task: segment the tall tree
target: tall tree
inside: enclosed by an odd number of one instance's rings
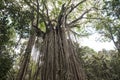
[[[24,0],[24,2],[30,10],[34,10],[33,13],[34,17],[31,21],[31,31],[32,31],[29,38],[28,45],[24,54],[24,57],[21,64],[20,69],[17,76],[16,80],[22,80],[26,79],[27,74],[29,76],[27,73],[29,67],[30,59],[30,55],[33,45],[35,41],[35,36],[40,37],[42,37],[43,41],[42,44],[38,44],[42,46],[39,53],[40,60],[39,58],[38,61],[38,67],[35,72],[34,78],[32,79],[37,80],[35,79],[47,80],[86,80],[86,78],[81,66],[75,50],[74,47],[75,46],[71,40],[70,31],[71,28],[76,27],[78,21],[83,18],[83,16],[93,9],[91,8],[90,8],[84,12],[77,18],[74,19],[74,18],[70,20],[70,13],[71,13],[78,8],[77,7],[81,5],[87,1],[85,0],[79,2],[75,5],[71,0],[67,1],[50,1],[42,0],[30,1]],[[34,22],[35,19],[35,24]],[[61,5],[61,9],[60,7]],[[55,7],[52,7],[53,6]],[[42,28],[39,28],[40,27]]]
[[[75,33],[73,28],[77,28],[78,29],[82,27],[84,25],[81,23],[89,22],[89,20],[82,20],[91,18],[90,12],[96,16],[95,12],[97,4],[96,5],[97,1],[85,0],[80,0],[82,1],[76,0],[74,3],[73,0],[63,0],[65,1],[59,0],[56,1],[52,0],[6,0],[2,0],[3,4],[0,5],[5,5],[0,9],[7,14],[7,18],[10,19],[10,24],[14,29],[16,32],[17,36],[19,36],[19,39],[16,45],[17,46],[21,40],[22,39],[28,39],[27,45],[23,55],[20,61],[21,64],[20,64],[17,76],[16,75],[16,80],[30,80],[28,79],[35,80],[81,80],[85,80],[87,79],[82,69],[81,64],[76,53],[76,48],[71,35],[73,33]],[[34,44],[36,49],[38,49],[39,54],[38,55],[36,63],[34,67],[37,67],[33,70],[31,67],[31,63],[33,56],[31,56]],[[42,40],[39,39],[42,38]],[[36,53],[38,52],[33,52]]]

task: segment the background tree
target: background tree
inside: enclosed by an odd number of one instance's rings
[[[103,4],[101,8],[98,8],[99,12],[99,16],[100,16],[98,21],[97,19],[95,26],[99,33],[103,35],[102,36],[108,40],[108,39],[113,41],[113,42],[115,46],[119,53],[120,52],[120,48],[119,44],[120,46],[119,41],[120,43],[119,39],[120,29],[119,24],[120,26],[119,22],[120,23],[119,17],[118,13],[119,15],[119,4],[120,2],[117,0],[112,0],[106,1],[108,0],[103,0],[103,3],[100,4]]]
[[[118,80],[119,78],[119,69],[118,71],[119,67],[118,69],[119,65],[119,61],[117,55],[118,54],[117,51],[113,50],[108,50],[110,51],[103,49],[102,51],[96,52],[90,48],[88,47],[81,47],[79,48],[80,52],[77,54],[79,54],[80,60],[82,60],[83,67],[85,71],[85,73],[87,76],[88,80],[107,80],[105,79],[114,80],[112,79]]]
[[[6,80],[7,77],[10,76],[10,69],[12,68],[14,60],[14,49],[13,51],[14,46],[15,32],[13,27],[11,26],[10,21],[8,16],[9,16],[7,12],[3,9],[5,6],[4,4],[1,4],[5,2],[1,1],[0,4],[1,2],[0,9],[0,79],[2,80]]]

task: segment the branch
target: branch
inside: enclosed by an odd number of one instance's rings
[[[44,14],[40,13],[37,9],[28,2],[25,0],[24,0],[27,5],[32,9],[36,11],[40,16],[45,24],[48,24],[46,22],[47,18]],[[37,2],[37,4],[38,4],[38,3]],[[37,7],[38,7],[38,6],[37,5]]]
[[[108,28],[111,36],[111,38],[115,45],[116,47],[116,44],[114,43],[116,43],[114,39],[111,27]]]
[[[61,8],[61,10],[58,16],[57,24],[57,28],[58,26],[59,28],[62,23],[63,14],[65,10],[65,4],[63,4]]]
[[[48,9],[45,3],[45,7],[47,11],[46,12],[48,19],[50,19],[49,16]]]
[[[114,36],[112,32],[111,26],[110,28],[109,26],[110,33],[113,41],[119,53],[120,53],[120,43],[118,42],[120,42],[119,38],[117,39],[117,41],[115,41]],[[114,23],[113,25],[116,30],[117,31],[118,31],[117,37],[120,37],[119,36],[120,32],[120,31],[119,27],[118,29],[114,26],[116,25]],[[119,55],[120,57],[120,54]]]
[[[78,21],[82,19],[84,15],[90,11],[91,11],[92,8],[91,8],[87,10],[81,15],[81,16],[69,23],[68,26],[70,27]]]
[[[37,20],[36,25],[38,28],[39,18],[39,4],[38,0],[36,0],[37,6]]]
[[[45,2],[43,2],[44,6],[46,10],[46,13],[48,21],[50,21],[49,13],[48,10],[47,6]]]
[[[108,28],[111,36],[111,38],[114,44],[118,51],[119,51],[119,49],[114,38],[111,27]]]
[[[93,17],[83,17],[83,19],[94,19],[101,20],[105,20],[103,18]]]
[[[67,16],[77,7],[81,4],[87,0],[84,0],[80,2],[74,6],[71,5],[71,9],[70,10],[67,14]]]
[[[15,45],[15,47],[16,49],[19,44],[22,38],[23,34],[20,34],[20,35],[19,39]]]

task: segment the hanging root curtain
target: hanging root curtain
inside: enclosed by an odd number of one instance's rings
[[[67,39],[66,31],[65,33],[65,28],[60,28],[58,29],[53,29],[47,34],[46,35],[43,43],[42,48],[40,52],[41,59],[39,60],[41,60],[39,64],[39,68],[37,73],[40,73],[40,75],[37,75],[37,76],[42,79],[39,80],[86,80],[85,77],[85,76],[81,67],[78,57],[74,48],[74,46],[70,38]],[[37,80],[36,78],[35,80]]]

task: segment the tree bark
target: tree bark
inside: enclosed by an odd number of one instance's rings
[[[42,78],[39,80],[86,80],[86,78],[81,66],[80,62],[78,58],[75,50],[71,40],[66,38],[66,31],[65,33],[64,28],[60,28],[59,30],[55,29],[51,30],[50,33],[46,34],[43,44],[43,48],[41,49],[42,51],[41,50],[42,59],[40,67],[41,66],[40,76]]]
[[[20,68],[18,72],[18,74],[16,78],[16,80],[24,80],[24,79],[27,69],[28,68],[31,55],[31,51],[35,41],[35,36],[37,35],[33,32],[30,36],[27,47],[26,48],[24,55],[24,57],[20,66]]]

